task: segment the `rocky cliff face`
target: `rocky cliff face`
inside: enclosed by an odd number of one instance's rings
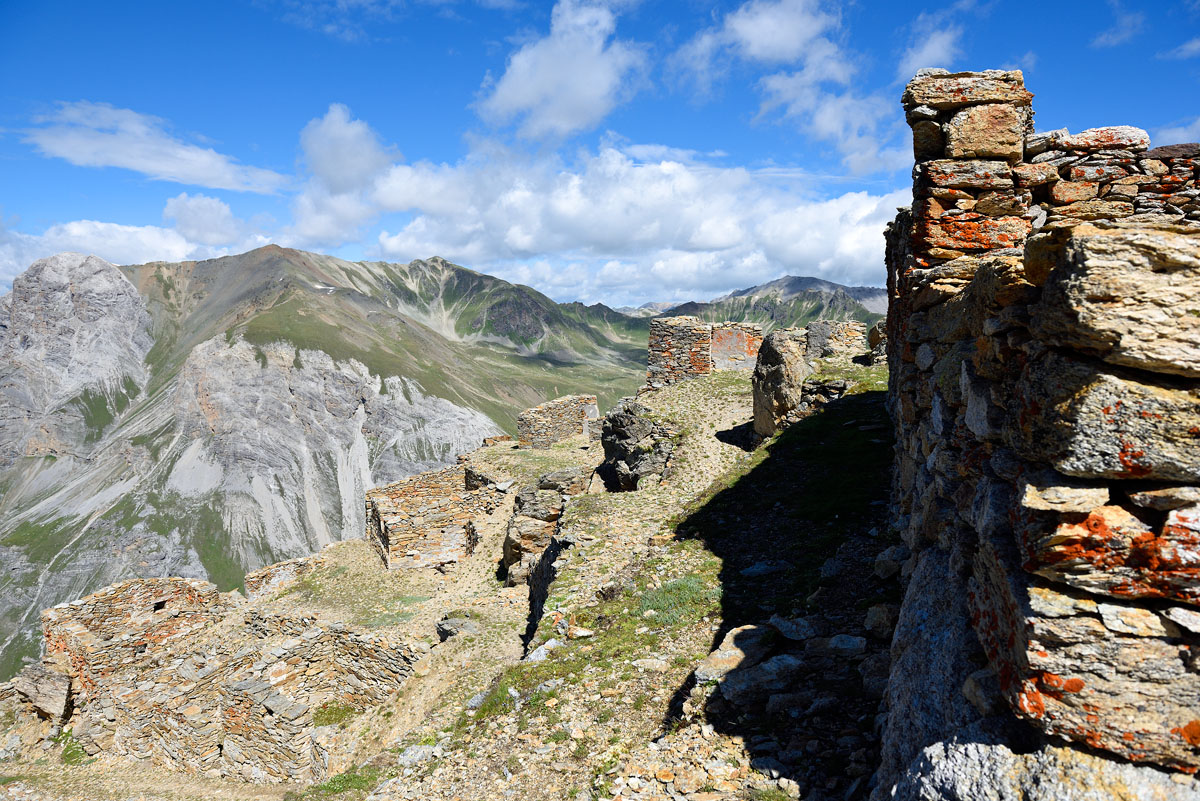
[[[18,278],[0,305],[0,559],[7,568],[0,587],[0,677],[11,675],[37,650],[35,630],[39,610],[128,577],[171,575],[210,579],[222,589],[237,587],[248,570],[364,534],[364,491],[455,460],[529,405],[552,395],[556,376],[536,355],[543,339],[563,374],[592,372],[601,391],[624,393],[635,387],[641,371],[610,346],[603,319],[438,260],[404,265],[361,264],[267,247],[249,254],[204,262],[118,268],[94,257],[66,254],[40,261]],[[494,309],[472,332],[480,300],[472,292],[507,296],[540,331],[531,342],[501,341],[502,314]],[[418,308],[425,322],[442,321],[443,332],[404,313]]]

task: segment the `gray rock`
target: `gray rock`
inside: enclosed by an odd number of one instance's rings
[[[644,480],[667,476],[678,432],[671,425],[653,418],[650,408],[630,399],[624,399],[606,415],[603,424],[602,441],[605,457],[597,472],[610,491],[628,491],[638,489]]]
[[[66,675],[48,670],[40,665],[32,665],[25,668],[12,679],[12,686],[22,696],[42,715],[53,721],[63,721],[70,706],[71,679]]]

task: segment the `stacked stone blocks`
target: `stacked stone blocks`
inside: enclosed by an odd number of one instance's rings
[[[434,567],[454,563],[471,555],[478,541],[477,519],[491,514],[496,508],[496,490],[489,485],[472,487],[467,468],[460,464],[440,470],[426,472],[368,492],[366,498],[366,539],[376,547],[387,569]]]
[[[1135,763],[1147,762],[1192,774],[1200,767],[1200,422],[1200,239],[1196,144],[1147,150],[1149,136],[1131,127],[1033,134],[1030,98],[1019,72],[950,73],[923,70],[903,95],[917,158],[912,211],[902,211],[888,231],[890,402],[897,432],[894,498],[918,575],[966,595],[969,620],[1013,713],[1041,731]],[[884,759],[906,761],[920,747],[895,709]],[[897,671],[917,665],[899,643],[892,651]]]
[[[596,395],[570,395],[557,398],[522,412],[517,418],[518,443],[521,448],[545,449],[557,442],[582,433],[592,439],[599,437],[599,409]]]
[[[761,326],[753,323],[727,322],[716,324],[705,323],[693,315],[652,319],[649,328],[647,383],[651,388],[658,388],[680,381],[708,375],[715,370],[752,370],[762,341]]]

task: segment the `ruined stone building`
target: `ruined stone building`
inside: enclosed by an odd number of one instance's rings
[[[909,583],[893,645],[883,755],[874,798],[1192,798],[1195,791],[1171,780],[1200,769],[1200,382],[1200,206],[1197,187],[1199,144],[1149,149],[1146,132],[1130,127],[1034,133],[1031,99],[1020,72],[949,73],[926,69],[903,92],[916,158],[912,210],[902,210],[888,231],[890,401],[896,432],[894,499],[900,533],[912,554]]]
[[[726,322],[718,324],[705,323],[692,316],[651,319],[649,332],[647,384],[654,389],[682,380],[708,375],[717,370],[753,370],[762,338],[761,326],[753,323]]]

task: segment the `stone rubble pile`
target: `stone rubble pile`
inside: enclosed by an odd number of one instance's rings
[[[907,86],[903,101],[915,140],[914,200],[888,230],[890,399],[897,437],[893,498],[905,543],[914,554],[904,568],[910,579],[893,646],[886,735],[874,798],[968,797],[988,793],[1037,798],[1195,798],[1190,776],[1200,765],[1200,485],[1200,233],[1197,184],[1199,144],[1148,149],[1146,132],[1128,126],[1034,134],[1029,94],[1019,72],[957,73],[926,69]],[[1072,784],[1081,772],[1093,777],[1087,787]]]
[[[549,448],[552,444],[582,433],[593,441],[599,436],[598,420],[600,416],[596,395],[570,395],[557,398],[522,412],[517,418],[518,440],[520,447],[542,449]]]
[[[440,470],[427,472],[369,491],[366,496],[367,540],[376,546],[387,569],[436,567],[456,562],[471,555],[478,541],[476,520],[495,511],[498,491],[486,478],[472,474],[467,467],[460,464]]]
[[[43,613],[45,659],[0,688],[22,702],[19,710],[39,713],[51,725],[46,737],[68,728],[87,755],[109,754],[150,761],[175,770],[259,782],[321,780],[331,762],[312,712],[327,703],[361,708],[384,701],[408,678],[418,654],[408,646],[337,623],[323,624],[313,616],[290,617],[262,611],[234,593],[222,594],[207,582],[174,577],[127,581]]]
[[[324,566],[325,560],[319,553],[284,561],[263,567],[246,575],[244,581],[248,600],[254,600],[267,596],[298,580],[307,574]]]

